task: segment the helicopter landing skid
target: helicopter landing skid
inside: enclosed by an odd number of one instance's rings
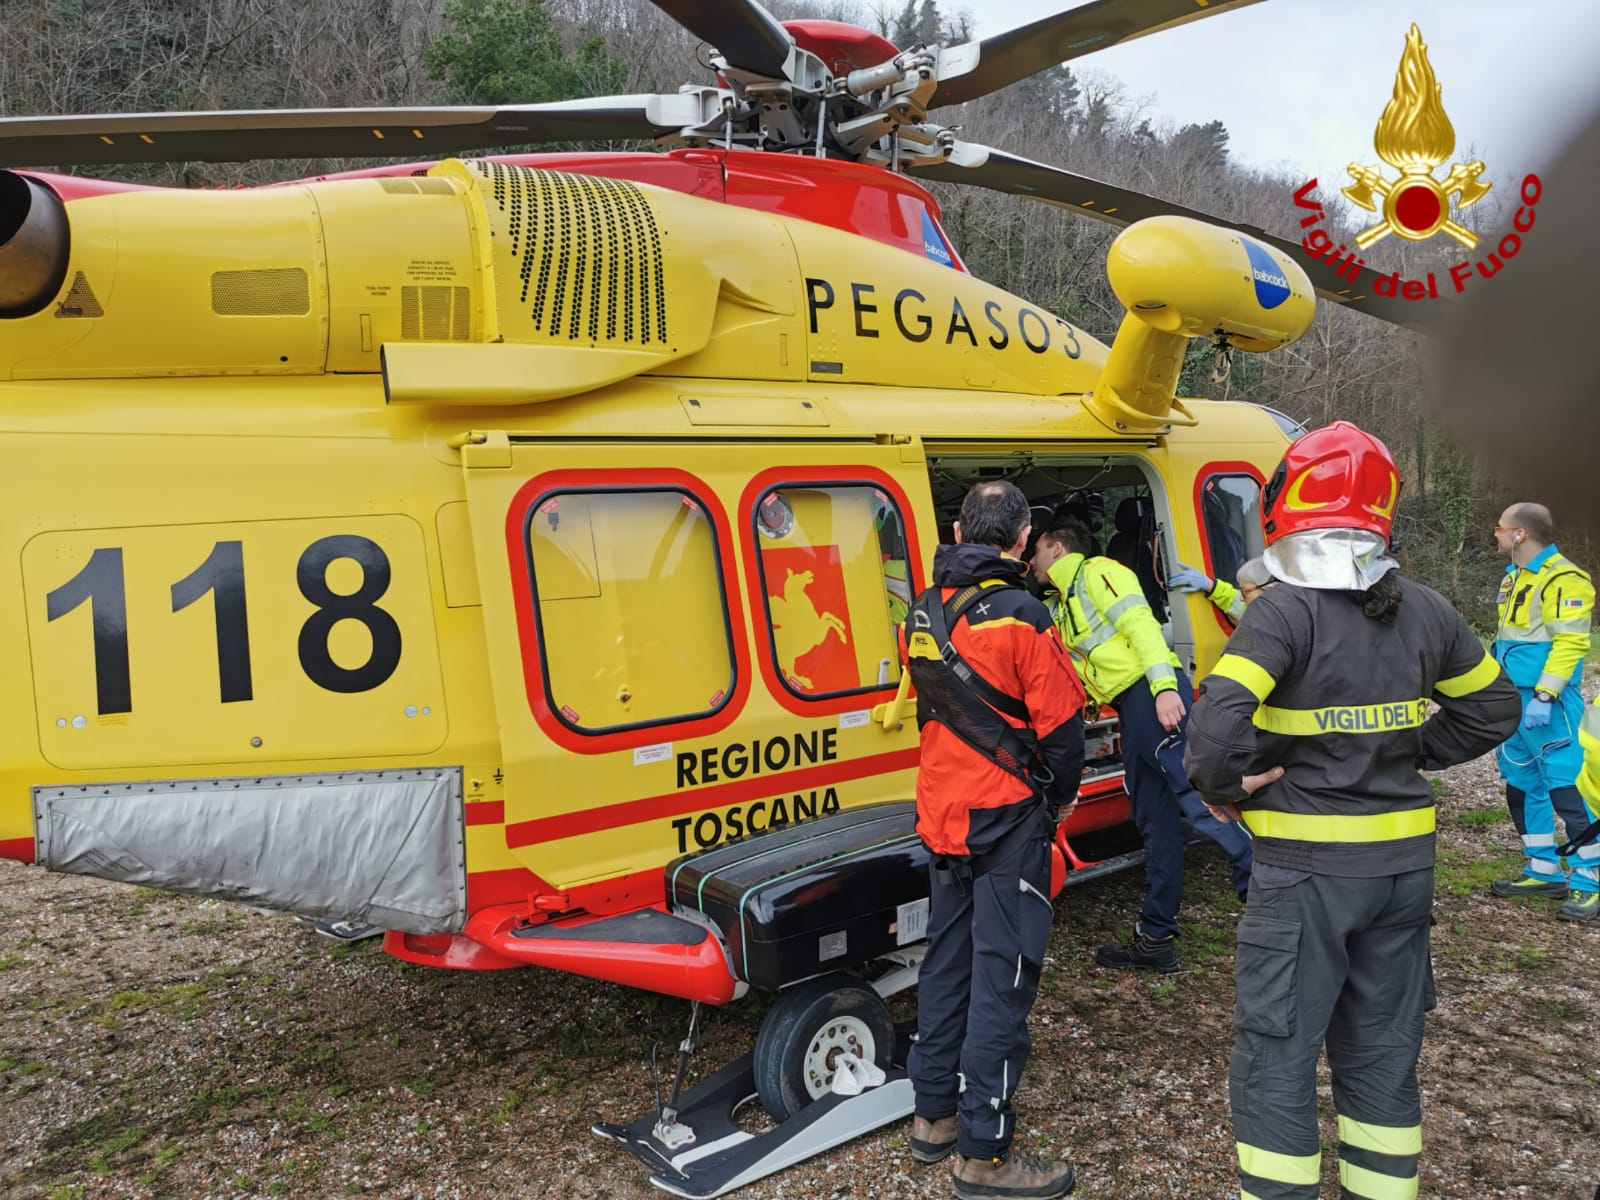
[[[672,1123],[663,1123],[658,1109],[628,1124],[596,1123],[592,1132],[615,1142],[652,1171],[651,1185],[671,1194],[701,1200],[726,1194],[886,1124],[913,1114],[913,1088],[903,1066],[904,1056],[899,1052],[883,1083],[854,1095],[827,1094],[763,1134],[752,1134],[738,1126],[734,1115],[746,1102],[757,1102],[753,1051],[717,1071],[680,1097]],[[907,1039],[902,1035],[898,1049],[904,1050]]]

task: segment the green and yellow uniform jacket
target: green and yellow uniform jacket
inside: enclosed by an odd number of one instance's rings
[[[1092,699],[1107,704],[1141,678],[1146,680],[1153,694],[1176,689],[1176,670],[1181,662],[1168,646],[1134,572],[1116,560],[1073,553],[1063,556],[1047,571],[1054,593],[1046,598],[1050,613]]]

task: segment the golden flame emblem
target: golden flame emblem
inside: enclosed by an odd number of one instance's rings
[[[1486,164],[1480,161],[1453,164],[1443,181],[1434,179],[1433,171],[1455,151],[1455,131],[1440,101],[1441,85],[1436,81],[1418,25],[1410,26],[1391,98],[1377,124],[1374,143],[1378,156],[1401,173],[1393,182],[1378,169],[1351,163],[1347,169],[1355,183],[1342,189],[1344,196],[1367,211],[1380,212],[1383,220],[1357,234],[1356,245],[1363,250],[1390,233],[1412,241],[1423,241],[1443,231],[1470,249],[1476,246],[1479,237],[1451,218],[1451,196],[1458,211],[1469,207],[1489,192],[1493,184],[1478,182]]]

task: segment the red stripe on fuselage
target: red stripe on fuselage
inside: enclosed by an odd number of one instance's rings
[[[507,847],[513,848],[585,835],[780,794],[796,792],[918,766],[920,750],[913,748],[885,754],[834,762],[784,774],[757,776],[726,784],[681,791],[592,810],[518,822],[506,826]]]
[[[14,859],[27,863],[33,862],[35,857],[35,842],[33,838],[0,840],[0,858]]]
[[[465,805],[465,823],[470,826],[503,824],[504,819],[504,802],[476,802]]]

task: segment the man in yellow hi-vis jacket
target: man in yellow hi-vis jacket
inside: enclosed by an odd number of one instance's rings
[[[1508,506],[1493,530],[1498,551],[1510,560],[1498,594],[1498,629],[1492,652],[1522,696],[1523,717],[1519,727],[1497,751],[1497,760],[1506,784],[1507,803],[1524,847],[1525,865],[1520,878],[1493,881],[1492,892],[1501,896],[1544,895],[1567,899],[1559,915],[1591,920],[1600,910],[1593,865],[1575,870],[1569,882],[1562,874],[1554,820],[1559,811],[1570,839],[1590,822],[1576,783],[1584,754],[1577,735],[1584,708],[1579,686],[1588,645],[1595,590],[1588,574],[1565,558],[1556,547],[1550,512],[1542,505],[1524,502]]]
[[[1569,824],[1568,838],[1574,841],[1564,847],[1572,873],[1573,895],[1558,911],[1559,915],[1572,919],[1586,920],[1595,919],[1600,906],[1596,898],[1595,884],[1600,874],[1600,829],[1594,828],[1600,821],[1600,696],[1596,702],[1585,709],[1579,731],[1579,740],[1583,750],[1583,763],[1577,778],[1577,789],[1584,804],[1589,827],[1573,832]]]
[[[1102,966],[1175,972],[1180,969],[1176,946],[1184,853],[1181,804],[1156,755],[1164,740],[1181,730],[1192,689],[1177,657],[1167,645],[1134,571],[1115,560],[1091,555],[1093,543],[1089,528],[1075,516],[1058,516],[1039,536],[1032,561],[1035,578],[1046,587],[1046,603],[1091,699],[1114,706],[1120,720],[1124,783],[1145,850],[1146,893],[1135,935],[1129,946],[1101,946],[1096,959]]]

